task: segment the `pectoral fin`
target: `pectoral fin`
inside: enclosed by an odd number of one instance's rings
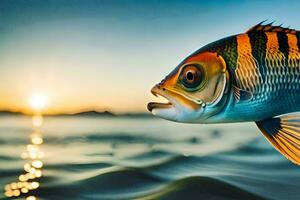
[[[257,126],[261,130],[263,134],[274,147],[283,155],[294,163],[300,165],[300,114],[289,114],[289,115],[278,117],[268,119],[256,122]]]
[[[237,102],[242,101],[247,101],[251,100],[253,96],[252,93],[241,89],[234,85],[233,86],[233,90],[234,98],[235,98]]]

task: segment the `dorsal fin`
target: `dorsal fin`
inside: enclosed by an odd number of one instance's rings
[[[289,27],[282,27],[282,25],[278,25],[278,26],[273,25],[274,22],[268,23],[269,24],[265,24],[263,23],[267,20],[263,21],[249,29],[246,33],[257,32],[261,31],[264,32],[281,32],[293,34],[295,34],[300,31],[298,31],[294,29],[290,29]]]

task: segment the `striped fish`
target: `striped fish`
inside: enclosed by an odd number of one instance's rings
[[[261,22],[244,33],[228,37],[209,44],[201,48],[185,59],[164,79],[152,88],[151,92],[156,96],[161,96],[168,100],[168,103],[150,102],[147,108],[155,115],[168,120],[191,123],[221,123],[244,122],[254,121],[263,134],[274,147],[287,158],[296,164],[300,164],[300,112],[300,67],[300,32],[296,30]]]

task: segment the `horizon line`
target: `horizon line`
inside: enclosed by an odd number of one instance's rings
[[[115,112],[108,109],[79,109],[75,111],[59,112],[51,112],[35,111],[31,110],[31,111],[18,110],[6,109],[0,109],[0,114],[6,113],[9,114],[16,114],[32,116],[33,115],[55,116],[64,115],[78,115],[88,113],[92,113],[102,115],[100,114],[117,115],[115,116],[122,115],[151,115],[151,113],[146,111],[137,111],[119,112]]]

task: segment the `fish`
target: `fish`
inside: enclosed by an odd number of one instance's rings
[[[227,37],[208,44],[193,53],[186,58],[160,82],[151,89],[151,93],[155,96],[159,96],[167,100],[167,103],[157,102],[150,102],[147,106],[149,111],[154,115],[161,118],[177,122],[206,124],[217,123],[255,122],[258,128],[268,141],[283,155],[295,164],[300,165],[300,39],[300,31],[263,21],[254,26],[245,32]]]

